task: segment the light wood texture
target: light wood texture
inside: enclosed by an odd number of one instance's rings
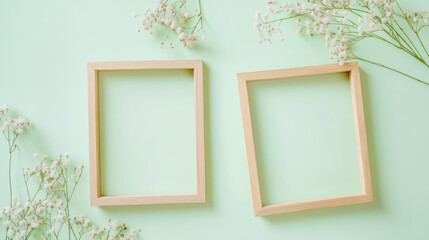
[[[205,182],[205,154],[204,131],[204,107],[203,84],[203,61],[199,60],[180,60],[176,61],[144,61],[122,62],[92,62],[88,63],[88,99],[89,121],[89,148],[90,170],[90,202],[92,206],[138,205],[153,204],[195,203],[200,203],[205,202],[206,195]],[[196,194],[172,195],[153,195],[119,196],[101,196],[100,170],[100,165],[99,138],[100,134],[99,121],[99,72],[104,71],[139,70],[176,70],[178,69],[188,69],[193,70],[194,80],[196,139],[196,167],[197,185]]]
[[[370,202],[373,200],[367,142],[365,123],[361,90],[359,68],[357,62],[349,62],[341,66],[334,64],[310,67],[244,73],[237,74],[245,139],[247,154],[254,212],[255,216],[262,216],[285,213],[313,209]],[[253,133],[251,117],[247,84],[248,81],[257,81],[279,79],[338,73],[344,72],[349,73],[354,123],[358,156],[361,190],[361,194],[343,196],[330,198],[269,205],[263,205],[261,196]]]

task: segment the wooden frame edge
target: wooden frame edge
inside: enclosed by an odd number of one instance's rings
[[[258,169],[256,162],[256,155],[254,145],[254,140],[250,109],[248,93],[247,88],[247,83],[246,79],[242,78],[240,74],[237,74],[238,80],[240,100],[244,133],[246,149],[248,161],[250,182],[253,202],[253,207],[255,215],[262,210],[262,200],[260,190],[259,178]]]
[[[345,196],[331,198],[297,202],[289,203],[268,205],[261,208],[261,211],[255,212],[255,216],[264,216],[301,211],[332,207],[348,205],[364,203],[371,202],[373,197],[366,194],[359,194],[355,195]]]
[[[97,200],[100,196],[100,185],[99,162],[99,126],[98,121],[99,112],[98,104],[99,106],[98,87],[98,72],[91,63],[87,63],[88,79],[88,103],[89,135],[89,157],[90,187],[90,203],[92,207],[97,204]]]
[[[186,69],[193,69],[197,68],[202,67],[203,61],[201,60],[162,60],[158,61],[121,61],[99,62],[90,62],[87,64],[96,70],[101,71],[111,71],[132,70],[163,70]]]
[[[203,83],[204,85],[203,76],[203,60],[195,60],[192,62],[194,69],[194,87],[195,109],[195,114],[196,144],[196,148],[197,170],[197,195],[200,200],[205,203],[206,198],[205,165],[205,144],[204,121],[204,90]]]
[[[373,195],[371,179],[370,171],[369,156],[367,142],[367,137],[365,121],[361,85],[359,67],[358,62],[354,62],[354,63],[350,72],[350,86],[352,102],[356,140],[357,145],[358,159],[360,159],[359,164],[361,184],[362,193],[373,199]]]
[[[363,203],[373,201],[373,195],[370,171],[366,131],[359,70],[358,62],[348,62],[341,66],[337,64],[332,64],[310,67],[306,67],[255,72],[243,73],[237,74],[243,124],[249,170],[254,212],[255,216],[264,216],[306,210],[329,207]],[[337,73],[343,73],[348,71],[349,75],[353,113],[353,119],[355,131],[358,156],[360,180],[362,192],[360,194],[323,199],[319,199],[289,203],[273,204],[264,206],[262,203],[254,142],[248,93],[247,82],[252,81],[274,80],[275,79],[299,77]]]
[[[88,109],[89,129],[90,193],[90,206],[142,205],[153,204],[199,203],[204,203],[206,199],[205,166],[205,150],[204,117],[204,99],[203,76],[203,60],[165,60],[163,61],[135,61],[113,62],[88,62],[87,66],[88,78]],[[196,173],[197,178],[196,187],[196,194],[152,195],[109,196],[102,196],[101,193],[99,139],[99,96],[98,91],[99,81],[98,77],[99,71],[115,71],[138,70],[182,70],[186,69],[193,70],[194,85],[195,113],[195,131],[196,137],[195,141],[196,151]]]
[[[181,195],[156,195],[152,196],[148,195],[140,195],[118,196],[101,196],[96,199],[96,206],[114,206],[135,205],[146,205],[167,204],[171,204],[194,203],[203,203],[206,201],[200,195],[194,194],[188,195],[185,194]]]

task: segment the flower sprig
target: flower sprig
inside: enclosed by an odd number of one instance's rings
[[[334,59],[341,65],[348,60],[360,60],[386,68],[428,85],[429,79],[422,80],[380,63],[358,56],[354,50],[355,44],[369,38],[376,39],[408,54],[425,66],[429,68],[429,54],[428,49],[422,39],[420,34],[423,29],[429,26],[429,16],[427,10],[417,10],[412,13],[404,11],[396,0],[301,0],[297,2],[288,1],[282,2],[275,0],[266,0],[267,13],[263,14],[259,10],[256,14],[254,26],[260,38],[260,42],[271,44],[273,36],[280,35],[280,41],[284,41],[281,25],[284,21],[295,19],[297,28],[297,34],[304,33],[309,36],[322,35],[325,39],[325,46],[330,49],[329,59]]]
[[[44,240],[59,239],[64,239],[64,235],[68,235],[68,240],[72,239],[76,240],[87,239],[131,240],[136,239],[137,233],[141,230],[129,230],[125,224],[120,224],[116,221],[108,220],[108,226],[99,228],[92,224],[89,218],[82,214],[78,217],[71,214],[70,207],[77,186],[81,180],[83,173],[84,165],[72,167],[70,160],[70,154],[66,153],[51,161],[47,155],[40,156],[37,152],[32,155],[39,161],[34,168],[22,168],[22,173],[25,185],[27,200],[23,202],[18,201],[16,197],[12,197],[11,170],[11,161],[13,152],[17,149],[16,144],[16,140],[20,135],[24,133],[24,128],[31,125],[22,117],[14,119],[9,116],[9,105],[0,106],[0,124],[1,130],[8,144],[9,160],[9,185],[11,198],[10,205],[0,210],[0,229],[5,228],[5,240],[20,239],[30,239],[33,235],[38,234],[42,236]],[[31,192],[31,186],[35,186],[35,190]]]
[[[15,119],[9,116],[9,106],[10,105],[6,104],[0,107],[0,126],[1,126],[0,130],[8,144],[9,162],[9,189],[10,207],[12,204],[13,194],[11,174],[12,164],[12,156],[17,147],[16,141],[21,134],[24,133],[25,128],[31,125],[23,116],[19,117]]]
[[[198,0],[198,8],[192,13],[186,11],[187,5],[187,0],[158,0],[156,9],[148,9],[142,14],[132,14],[133,18],[139,19],[139,27],[136,32],[140,32],[142,30],[146,31],[150,34],[153,34],[153,30],[156,24],[174,35],[183,47],[195,47],[198,43],[199,33],[204,33],[201,37],[202,40],[206,40],[206,37],[203,25],[203,16],[201,8],[201,0]],[[161,42],[161,48],[168,44],[169,48],[174,48],[174,44],[169,38],[169,34],[167,34],[164,41]]]
[[[68,235],[68,239],[97,239],[128,240],[135,239],[139,230],[128,230],[125,224],[120,224],[116,221],[109,220],[108,226],[97,228],[86,215],[82,214],[79,217],[70,213],[70,204],[76,188],[81,179],[84,169],[83,165],[71,168],[70,165],[70,154],[66,153],[53,160],[49,160],[47,154],[40,158],[38,153],[34,153],[34,157],[39,160],[38,164],[33,168],[27,168],[22,170],[28,198],[24,204],[18,201],[14,198],[11,206],[3,208],[0,212],[0,222],[3,221],[3,225],[6,229],[6,239],[28,239],[32,234],[37,232],[42,235],[44,239],[61,239],[62,230]],[[29,182],[36,184],[36,190],[31,192],[29,186]]]

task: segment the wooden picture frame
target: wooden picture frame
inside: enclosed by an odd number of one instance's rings
[[[204,108],[203,85],[203,60],[170,60],[168,61],[143,61],[109,62],[89,62],[87,66],[88,74],[89,122],[89,149],[90,171],[90,202],[92,206],[136,205],[157,204],[192,203],[201,203],[205,202],[205,156],[204,133]],[[99,71],[106,71],[150,70],[182,70],[193,70],[194,80],[195,113],[196,143],[196,169],[197,173],[196,190],[196,194],[176,195],[142,195],[120,196],[101,196],[100,169],[100,142],[99,113]]]
[[[262,216],[321,208],[370,202],[373,200],[367,142],[360,78],[359,67],[357,62],[349,62],[341,66],[336,64],[288,69],[243,73],[237,74],[245,139],[249,170],[254,212],[255,216]],[[359,165],[360,183],[362,191],[360,194],[329,198],[268,205],[263,205],[261,197],[257,163],[255,149],[248,93],[247,82],[289,78],[338,73],[344,72],[349,73],[353,113]]]

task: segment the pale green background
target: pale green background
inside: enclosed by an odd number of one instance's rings
[[[264,1],[203,1],[208,39],[200,48],[191,50],[179,48],[160,50],[158,39],[135,32],[136,22],[130,15],[155,5],[154,1],[100,1],[62,1],[44,0],[34,1],[0,0],[0,104],[9,103],[17,115],[25,115],[34,125],[19,141],[20,146],[15,157],[14,170],[19,174],[20,168],[34,163],[32,152],[46,153],[52,156],[69,151],[77,165],[80,161],[88,166],[87,84],[86,67],[87,61],[190,59],[204,59],[207,184],[207,203],[203,204],[90,208],[89,196],[88,171],[78,191],[73,208],[74,213],[84,212],[101,226],[109,218],[127,222],[132,228],[142,228],[141,239],[330,239],[429,239],[427,216],[429,212],[428,202],[429,134],[429,88],[395,73],[361,63],[362,85],[375,201],[373,203],[308,211],[258,218],[253,217],[252,204],[237,85],[236,73],[330,63],[322,38],[313,39],[295,35],[294,23],[285,24],[290,33],[286,35],[285,43],[276,43],[271,46],[259,45],[253,26],[254,11],[265,9]],[[255,87],[254,110],[263,114],[282,114],[284,121],[283,132],[289,128],[296,132],[296,143],[302,143],[311,136],[311,131],[317,131],[314,145],[301,145],[289,153],[298,158],[318,161],[311,157],[319,151],[324,154],[317,142],[331,148],[337,159],[330,159],[332,164],[343,156],[348,162],[343,169],[351,175],[336,171],[332,179],[318,176],[325,183],[333,182],[338,185],[329,190],[324,184],[315,194],[319,196],[355,190],[355,181],[351,159],[355,150],[351,144],[349,99],[340,76],[334,76],[314,85],[301,82],[292,87],[287,81],[277,87],[267,83]],[[374,42],[367,42],[359,51],[427,80],[428,71],[403,54]],[[297,188],[313,188],[314,181],[296,187],[285,183],[268,176],[264,181],[269,184],[264,194],[273,202],[290,198],[310,198],[308,191],[300,193]],[[3,153],[0,162],[0,206],[8,205],[6,148],[2,141],[0,149]],[[269,119],[261,115],[260,130],[266,129],[273,133],[261,131],[261,147],[266,139],[288,139],[268,127]],[[114,185],[106,191],[146,191],[142,186],[130,182],[124,185]],[[335,120],[325,112],[306,112],[297,106],[316,108],[317,104],[329,104],[328,113],[337,114]],[[174,90],[179,102],[189,103],[188,84]],[[277,175],[290,170],[274,163],[286,164],[282,161],[264,162],[265,170],[275,169]],[[427,0],[401,2],[407,8],[429,8]],[[187,174],[174,189],[148,189],[147,191],[175,191],[193,186],[187,183]],[[186,155],[193,153],[189,142],[181,142],[186,149],[181,154],[180,161],[187,161]],[[184,121],[193,113],[183,104],[183,111],[189,113],[178,116]],[[23,188],[20,175],[13,176],[16,188]],[[115,95],[127,90],[131,84],[115,88]],[[298,104],[280,104],[276,99],[286,100],[290,98]],[[122,114],[146,115],[141,110]],[[272,159],[292,159],[276,154]],[[334,177],[344,179],[344,183],[335,183]],[[296,192],[292,195],[279,191],[283,189]],[[325,134],[330,129],[337,129],[334,135]],[[296,130],[289,125],[305,123],[307,127],[299,124]],[[300,178],[303,172],[298,170],[294,179]],[[279,143],[274,146],[279,154],[281,150]],[[119,166],[123,172],[128,170],[127,166]],[[184,171],[192,173],[190,164]],[[426,43],[429,38],[429,32],[425,31]],[[162,86],[151,85],[151,90]],[[162,80],[171,81],[171,75]],[[136,102],[125,107],[131,109]],[[166,157],[170,164],[175,160]],[[293,113],[295,118],[286,118]],[[302,153],[299,148],[309,150]],[[343,144],[345,148],[336,149]]]
[[[360,193],[359,171],[355,138],[350,88],[348,74],[329,74],[329,75],[272,80],[260,82],[248,82],[249,95],[259,175],[260,179],[262,199],[264,204],[272,204],[341,196]]]
[[[100,124],[101,190],[101,195],[133,195],[144,194],[148,195],[169,194],[196,194],[195,124],[193,84],[193,70],[172,70],[170,71],[108,71],[99,73]]]

